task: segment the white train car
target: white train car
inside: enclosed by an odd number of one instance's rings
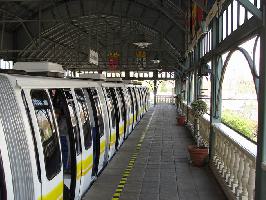
[[[36,77],[25,75],[0,74],[0,139],[0,200],[13,199],[40,199],[44,200],[57,199],[80,199],[108,162],[118,148],[113,148],[121,146],[126,137],[133,129],[133,118],[138,119],[138,115],[134,114],[134,110],[139,110],[138,105],[139,97],[135,94],[130,96],[130,90],[135,93],[135,86],[128,86],[124,84],[104,83],[86,80],[73,80],[60,78],[42,77]],[[115,138],[113,134],[113,123],[115,124]],[[121,116],[118,121],[117,114]],[[115,117],[117,121],[113,122]]]

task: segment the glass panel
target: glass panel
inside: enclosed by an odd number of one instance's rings
[[[233,2],[233,31],[237,29],[237,1],[235,0]]]
[[[232,31],[231,26],[231,15],[232,17],[231,13],[232,15],[231,8],[231,3],[228,7],[228,35],[232,34],[231,33],[231,29]]]
[[[115,128],[115,111],[114,102],[112,96],[112,94],[110,88],[106,88],[107,98],[109,100],[109,104],[108,106],[110,110],[111,114],[112,128]]]
[[[64,92],[66,98],[69,111],[71,120],[72,129],[75,136],[76,144],[76,150],[77,154],[80,154],[81,152],[81,146],[80,135],[80,131],[77,116],[77,114],[74,102],[73,97],[69,89],[65,89]]]
[[[91,128],[90,124],[89,113],[86,103],[86,100],[82,90],[80,89],[75,89],[75,92],[79,108],[81,121],[82,123],[84,139],[85,148],[86,150],[90,148],[92,144]]]
[[[245,9],[241,4],[240,6],[239,19],[239,24],[240,26],[244,23],[245,19]]]
[[[55,126],[55,122],[54,118],[52,114],[51,106],[48,95],[45,90],[31,90],[31,96],[39,128],[40,135],[43,148],[45,167],[46,171],[46,175],[49,180],[53,178],[60,170],[61,166],[61,157],[60,152],[59,143]]]
[[[99,129],[99,134],[101,138],[104,134],[104,124],[102,114],[101,104],[99,98],[97,90],[94,88],[89,88],[88,91],[92,105],[94,114],[94,118],[96,125]]]
[[[226,9],[223,13],[223,39],[225,39],[227,37],[226,32],[226,15],[227,11]]]
[[[224,79],[222,86],[222,122],[226,124],[238,132],[251,139],[256,141],[257,137],[257,123],[258,109],[257,96],[253,79],[248,63],[244,56],[240,51],[235,51],[229,61],[225,72]]]

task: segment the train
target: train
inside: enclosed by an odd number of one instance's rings
[[[58,199],[81,199],[91,185],[97,178],[137,125],[149,108],[149,91],[147,87],[121,82],[109,82],[102,80],[95,80],[83,78],[76,79],[44,76],[42,74],[20,73],[20,70],[13,70],[12,73],[0,73],[0,193],[0,200],[27,199],[47,200]],[[22,62],[21,66],[28,65]],[[29,66],[39,65],[34,63]]]

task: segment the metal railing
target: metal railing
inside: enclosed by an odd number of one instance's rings
[[[173,104],[175,102],[174,99],[173,95],[156,95],[156,103],[169,103]]]

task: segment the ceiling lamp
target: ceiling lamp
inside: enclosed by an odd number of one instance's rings
[[[151,60],[151,62],[153,62],[155,64],[159,64],[160,62],[159,57],[158,59],[158,55],[155,55],[154,59]]]
[[[132,43],[138,47],[138,48],[142,48],[142,49],[146,48],[153,43],[146,41],[145,36],[144,34],[138,34],[137,36],[136,34],[136,38],[135,42]]]

